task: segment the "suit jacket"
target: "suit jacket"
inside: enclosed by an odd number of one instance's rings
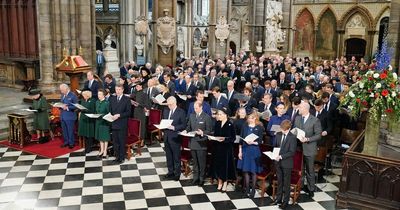
[[[259,86],[255,88],[253,86],[253,94],[254,92],[253,96],[256,100],[257,101],[261,101],[261,100],[263,96],[265,91],[264,87],[263,87],[259,85]]]
[[[262,101],[260,104],[259,102],[258,108],[258,112],[262,112],[266,111],[265,109],[265,105]],[[275,106],[272,102],[269,108],[270,112],[271,110],[272,115],[276,115],[277,113],[275,109]]]
[[[317,141],[321,140],[321,136],[322,130],[320,120],[314,116],[310,114],[303,126],[302,117],[303,116],[297,116],[294,123],[294,127],[296,127],[304,131],[307,138],[309,138],[309,142],[303,143],[302,146],[303,150],[303,154],[306,156],[313,156],[317,154]]]
[[[213,88],[219,86],[217,87],[221,87],[220,79],[216,76],[215,76],[212,82],[211,86],[210,87],[211,77],[207,77],[206,80],[206,89],[208,90],[212,90]]]
[[[167,129],[163,130],[164,132],[164,136],[163,134],[164,141],[168,140],[172,140],[177,138],[178,137],[178,133],[182,131],[186,128],[186,115],[184,110],[178,107],[177,106],[174,112],[171,117],[172,121],[173,119],[172,125],[176,128],[173,130]],[[170,109],[169,108],[165,108],[163,111],[163,114],[162,119],[168,119],[170,111]]]
[[[197,83],[196,85],[194,81],[192,82],[194,86],[195,86],[197,90],[204,90],[204,85],[201,81],[197,81]]]
[[[213,129],[211,117],[207,114],[203,112],[201,112],[200,116],[196,118],[196,113],[194,113],[190,115],[186,129],[187,132],[190,132],[199,130],[199,129],[203,131],[204,135],[203,136],[197,135],[190,140],[189,144],[189,148],[192,150],[207,150],[207,141],[208,137],[205,135],[210,135],[212,132],[212,127]]]
[[[69,91],[66,96],[62,95],[61,96],[61,103],[67,104],[68,110],[65,110],[61,109],[61,116],[60,114],[61,120],[76,120],[77,118],[77,116],[75,112],[73,111],[77,108],[72,104],[77,103],[78,103],[78,101],[77,97],[73,92]]]
[[[214,108],[219,110],[223,107],[228,107],[229,102],[228,101],[225,97],[221,95],[219,100],[217,105],[217,100],[214,96],[211,103],[211,108]]]
[[[236,79],[236,81],[240,81],[241,77],[241,72],[239,70],[235,69],[234,71],[230,70],[228,75],[231,79],[235,81]]]
[[[149,94],[148,92],[150,88],[145,88],[143,92],[145,93],[150,100],[155,97],[159,94],[160,94],[160,92],[157,87],[152,87],[151,89],[151,93]]]
[[[189,88],[187,88],[187,86],[184,88],[183,95],[188,95],[192,96],[192,99],[188,99],[189,101],[193,101],[195,98],[196,92],[197,90],[196,85],[195,87],[192,81],[189,86]]]
[[[127,73],[128,75],[128,70],[130,69],[126,69],[125,66],[122,66],[120,69],[120,77],[125,77],[126,75]]]
[[[283,134],[282,132],[278,132],[276,136],[276,138],[277,146],[281,148],[279,154],[282,158],[277,164],[281,166],[283,168],[293,168],[293,157],[295,154],[297,146],[297,139],[295,135],[290,132],[287,135],[285,140],[282,146],[282,138]]]
[[[174,81],[171,80],[167,83],[169,84],[166,84],[169,90],[169,91],[173,97],[175,94],[175,85]]]
[[[92,93],[92,97],[96,99],[98,98],[98,89],[102,88],[101,87],[100,83],[96,80],[94,79],[90,88],[89,87],[89,81],[85,81],[84,85],[84,89],[90,89]]]
[[[119,102],[117,101],[117,97],[116,95],[109,98],[110,110],[111,115],[120,114],[120,117],[116,120],[111,123],[112,124],[111,128],[117,130],[127,129],[128,119],[130,117],[131,113],[131,105],[130,98],[124,95],[123,94]]]
[[[230,98],[229,97],[229,90],[227,90],[226,92],[228,103],[228,104],[230,115],[234,115],[235,114],[238,107],[239,107],[239,103],[238,102],[235,98],[234,96],[239,93],[234,90]]]
[[[320,120],[321,124],[322,131],[325,131],[329,134],[327,135],[331,134],[331,133],[333,129],[333,122],[331,118],[329,117],[329,113],[325,110],[322,109],[321,113],[316,117]],[[315,110],[309,113],[313,114],[314,116],[316,115],[316,111]]]

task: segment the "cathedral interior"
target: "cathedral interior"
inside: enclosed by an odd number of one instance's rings
[[[389,146],[377,146],[374,155],[360,156],[368,132],[369,121],[361,118],[356,121],[335,112],[332,132],[325,139],[331,139],[334,143],[322,146],[318,144],[315,160],[319,165],[311,175],[305,160],[301,159],[300,180],[290,186],[290,206],[277,202],[275,189],[278,185],[275,169],[250,178],[258,187],[244,197],[241,182],[249,182],[249,175],[244,172],[242,179],[229,180],[224,192],[218,185],[218,179],[197,180],[199,185],[194,187],[192,180],[195,170],[187,174],[182,167],[198,167],[191,157],[187,160],[181,157],[182,173],[177,183],[169,178],[169,161],[164,152],[169,143],[162,141],[162,128],[154,132],[147,107],[142,110],[143,120],[133,109],[142,106],[142,101],[134,102],[131,96],[139,85],[146,91],[151,109],[162,107],[172,111],[169,116],[160,114],[159,119],[172,119],[173,109],[169,108],[169,97],[162,106],[155,104],[150,83],[154,80],[174,95],[183,80],[189,86],[181,92],[188,91],[196,76],[202,77],[203,87],[195,89],[214,96],[203,100],[218,112],[219,92],[224,93],[226,99],[231,99],[229,83],[246,98],[246,90],[250,89],[250,97],[243,106],[238,98],[237,108],[245,107],[254,99],[255,107],[264,100],[263,96],[272,94],[265,88],[277,83],[282,92],[292,89],[286,98],[279,94],[271,96],[275,108],[284,103],[286,112],[291,110],[291,125],[295,125],[298,110],[291,93],[303,102],[308,99],[301,94],[312,88],[312,108],[327,95],[328,99],[323,108],[330,106],[332,93],[310,85],[310,77],[321,85],[326,78],[328,85],[337,96],[337,110],[343,108],[341,104],[349,94],[348,88],[353,84],[358,85],[364,70],[373,69],[382,52],[390,51],[388,63],[394,79],[391,85],[399,91],[397,75],[400,61],[400,0],[4,0],[0,0],[0,209],[219,209],[400,209],[400,131]],[[24,139],[19,149],[1,141],[9,139],[14,133],[32,129],[34,118],[9,114],[16,110],[31,109],[32,99],[27,96],[33,90],[40,90],[50,103],[64,100],[62,85],[70,86],[72,91],[90,89],[87,72],[93,72],[95,79],[105,84],[108,76],[115,83],[125,80],[131,92],[123,92],[132,99],[132,117],[140,120],[146,133],[141,144],[128,145],[129,154],[140,151],[131,158],[115,164],[112,159],[102,160],[95,151],[87,154],[81,150],[72,151],[56,157],[38,155],[34,152],[22,150]],[[176,95],[178,106],[184,110],[189,120],[190,106],[196,108],[197,92],[184,96]],[[304,85],[298,88],[296,77],[304,78]],[[228,114],[232,120],[241,117],[237,112]],[[369,102],[367,98],[354,98],[360,104]],[[342,147],[345,137],[350,138],[348,147]],[[16,119],[22,119],[25,127],[20,129]],[[214,76],[220,83],[217,89],[213,86]],[[49,135],[56,135],[57,128],[51,127]],[[61,112],[49,107],[49,115]],[[207,168],[212,153],[207,149]],[[277,135],[265,131],[264,138]],[[267,129],[269,118],[261,120]],[[169,79],[175,84],[174,90],[168,85]],[[160,135],[159,139],[152,143],[153,135]],[[264,89],[258,97],[258,84]],[[380,74],[368,77],[385,79]],[[63,135],[64,130],[60,125],[58,135]],[[245,110],[245,117],[252,113]],[[343,134],[343,128],[351,131]],[[306,188],[314,184],[316,189]],[[230,100],[225,106],[231,108]],[[394,132],[388,123],[387,129]],[[293,177],[300,176],[291,171]],[[262,155],[261,162],[268,156]],[[30,139],[33,131],[27,133]],[[236,79],[236,71],[241,73]],[[79,135],[77,127],[74,135]],[[236,153],[234,161],[239,161]]]

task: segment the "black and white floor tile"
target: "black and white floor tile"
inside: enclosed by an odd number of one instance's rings
[[[168,181],[163,178],[167,171],[165,155],[161,144],[142,148],[142,156],[135,157],[121,165],[112,165],[112,157],[107,160],[98,160],[95,152],[86,155],[79,151],[53,159],[44,158],[9,148],[0,147],[0,209],[93,209],[97,210],[106,209],[196,209],[204,210],[213,209],[263,209],[268,210],[279,209],[278,206],[270,206],[271,197],[267,196],[262,199],[258,193],[254,199],[242,198],[242,193],[235,190],[234,185],[229,185],[227,194],[218,192],[215,185],[208,183],[202,187],[190,186],[191,178],[182,176],[180,181]],[[289,209],[335,209],[335,198],[338,188],[340,169],[334,169],[332,174],[320,179],[318,185],[318,190],[313,198],[309,198],[303,191],[297,204],[291,205]]]

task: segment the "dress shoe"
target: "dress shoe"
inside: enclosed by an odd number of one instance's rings
[[[314,197],[314,192],[312,191],[311,190],[308,194],[310,198]]]
[[[180,176],[174,176],[173,180],[175,181],[179,181],[180,180]]]
[[[250,195],[249,196],[250,198],[254,198],[255,196],[255,189],[252,189]]]
[[[204,181],[199,181],[198,186],[200,187],[204,186]]]
[[[74,145],[69,145],[69,147],[68,145],[69,149],[73,149],[74,147]]]
[[[164,176],[164,179],[170,180],[171,179],[174,177],[172,174],[168,174]]]
[[[65,144],[64,144],[59,147],[63,148],[69,146]]]
[[[288,206],[288,204],[286,203],[279,205],[279,208],[282,209],[286,209]]]
[[[108,155],[104,156],[102,156],[102,159],[108,159]]]
[[[270,204],[273,205],[281,205],[282,203],[282,201],[277,199],[275,199],[273,203]]]
[[[198,185],[199,184],[199,180],[194,180],[190,183],[193,185]]]

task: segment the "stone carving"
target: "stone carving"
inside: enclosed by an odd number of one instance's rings
[[[194,30],[193,39],[193,44],[195,48],[201,47],[200,46],[201,39],[202,35],[201,32],[199,28],[197,28]]]
[[[183,29],[182,27],[178,27],[177,31],[178,37],[177,50],[181,52],[184,52],[184,44],[185,46],[184,35]]]
[[[161,46],[162,52],[167,55],[171,47],[175,45],[176,34],[175,31],[176,24],[175,23],[175,19],[169,16],[168,17],[169,11],[168,9],[164,9],[164,17],[162,17],[158,18],[156,22],[157,26],[157,45]]]
[[[142,56],[143,54],[144,45],[142,41],[140,36],[136,36],[136,39],[135,46],[137,50],[137,52],[136,50],[138,56]]]
[[[207,26],[208,24],[208,16],[200,16],[196,14],[195,14],[193,18],[194,25],[201,26]]]
[[[257,41],[256,51],[257,53],[261,53],[262,51],[262,41]]]
[[[220,46],[224,46],[224,42],[229,36],[229,24],[228,26],[227,21],[225,17],[226,16],[220,16],[218,22],[216,26],[216,30],[215,33],[216,38],[220,40]]]
[[[140,16],[136,18],[135,23],[135,31],[137,35],[143,36],[147,34],[149,26],[148,25],[148,21],[145,16]]]
[[[244,40],[243,44],[242,49],[243,50],[247,52],[248,51],[250,51],[250,47],[249,40],[245,39],[247,40]]]
[[[201,41],[200,47],[203,49],[206,49],[208,45],[208,34],[207,30],[205,30],[202,36]]]
[[[111,39],[111,35],[108,35],[105,40],[104,43],[106,47],[104,48],[111,48],[112,40]]]
[[[266,40],[265,47],[267,51],[278,51],[277,46],[278,48],[278,43],[282,43],[285,39],[284,34],[281,28],[281,23],[283,19],[282,10],[282,2],[268,1],[267,8],[267,13],[268,15],[266,19],[266,29],[267,35]]]
[[[348,27],[356,28],[365,27],[366,24],[364,22],[361,16],[357,14],[358,15],[353,16],[353,17],[349,22],[347,26]]]

